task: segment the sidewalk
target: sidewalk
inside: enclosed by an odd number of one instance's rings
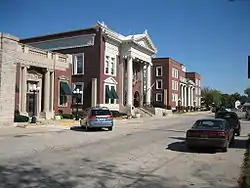
[[[9,126],[11,127],[0,127],[0,137],[11,136],[21,135],[32,134],[40,134],[48,132],[58,132],[70,130],[70,127],[77,126],[79,126],[79,121],[69,120],[61,120],[59,121],[55,121],[54,124],[42,125],[35,125],[37,126],[32,125],[28,125],[25,127]],[[189,112],[191,113],[175,114],[161,118],[157,117],[138,118],[132,119],[114,119],[114,122],[115,126],[123,126],[127,124],[128,125],[137,124],[150,121],[165,119],[173,119],[179,116],[203,114],[208,114],[209,116],[209,112]]]

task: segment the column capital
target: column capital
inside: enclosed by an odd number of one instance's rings
[[[30,68],[30,66],[22,62],[21,64],[20,62],[20,67],[23,68]]]

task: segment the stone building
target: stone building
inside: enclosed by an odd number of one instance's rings
[[[72,85],[73,89],[77,88],[83,91],[80,101],[80,103],[83,109],[88,107],[97,105],[109,107],[112,110],[116,110],[126,112],[132,112],[133,106],[138,106],[144,103],[151,104],[151,80],[152,58],[156,54],[156,49],[151,39],[146,31],[140,34],[125,36],[114,31],[109,28],[103,23],[98,23],[90,28],[41,36],[24,39],[21,40],[21,42],[37,48],[44,49],[65,54],[70,54],[73,56]],[[75,105],[73,99],[73,107]]]
[[[35,105],[35,112],[38,117],[48,119],[54,117],[54,112],[61,108],[61,98],[64,98],[64,102],[68,103],[67,113],[71,111],[70,102],[72,100],[68,100],[70,93],[71,76],[72,56],[48,51],[35,48],[19,42],[19,38],[8,34],[0,33],[0,125],[10,125],[13,123],[14,115],[14,111],[18,111],[25,115],[33,113],[33,105]],[[35,96],[34,101],[29,88],[34,85],[40,88],[39,92]]]

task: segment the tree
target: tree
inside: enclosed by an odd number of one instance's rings
[[[250,97],[250,88],[246,88],[244,91],[244,95],[245,93],[249,99]]]
[[[208,88],[210,87],[206,87],[201,90],[201,95],[203,99],[205,106],[208,107],[212,106],[213,104],[217,106],[221,104],[221,95],[222,95],[220,91],[213,89]]]

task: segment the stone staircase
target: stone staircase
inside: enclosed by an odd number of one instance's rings
[[[135,108],[135,112],[134,110],[135,114],[140,114],[140,117],[153,117],[154,115],[152,112],[147,109],[140,107],[139,108]]]

